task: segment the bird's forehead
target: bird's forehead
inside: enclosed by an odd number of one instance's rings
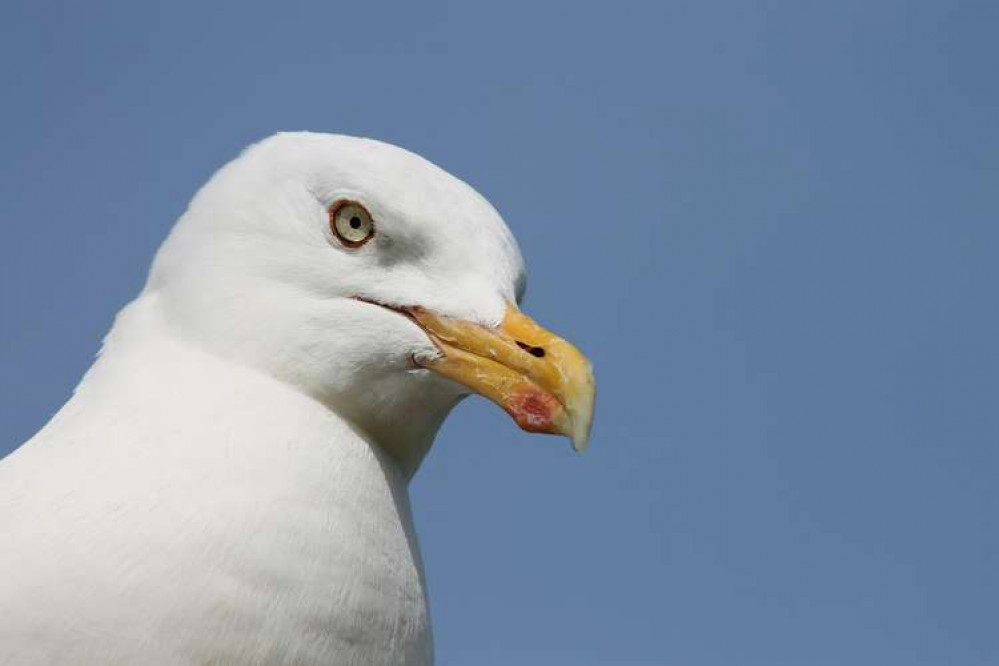
[[[352,189],[386,206],[413,217],[426,217],[443,220],[465,220],[470,224],[504,226],[502,220],[490,204],[470,186],[422,157],[398,147],[373,140],[334,136],[327,142],[321,142],[314,158],[308,161],[308,177],[318,190],[328,193],[340,189]]]
[[[244,159],[265,179],[278,182],[290,176],[301,180],[316,195],[330,195],[342,190],[356,192],[378,200],[411,214],[447,215],[503,225],[501,218],[487,201],[467,184],[425,159],[402,148],[374,140],[347,136],[301,132],[277,134],[261,142],[248,151]]]

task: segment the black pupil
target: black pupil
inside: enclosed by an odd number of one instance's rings
[[[361,227],[362,223],[361,219],[357,216],[352,216],[349,221],[350,226],[354,229],[358,229]]]

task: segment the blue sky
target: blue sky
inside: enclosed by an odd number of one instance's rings
[[[151,255],[200,183],[245,145],[278,130],[310,129],[374,136],[419,152],[474,185],[498,207],[520,240],[531,275],[525,310],[580,345],[594,359],[600,389],[592,449],[577,458],[562,441],[523,434],[494,405],[467,400],[449,420],[412,490],[428,574],[440,665],[981,665],[999,663],[999,488],[999,308],[999,87],[997,77],[999,6],[991,2],[872,2],[458,3],[140,3],[6,2],[0,10],[0,175],[0,313],[0,454],[26,440],[59,407],[88,366],[115,312],[141,288]]]

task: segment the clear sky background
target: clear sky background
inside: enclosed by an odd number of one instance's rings
[[[0,11],[0,454],[29,438],[62,403],[90,363],[115,312],[141,289],[151,256],[197,187],[242,147],[277,130],[309,129],[373,136],[414,150],[473,184],[497,206],[519,239],[530,269],[526,311],[581,345],[594,360],[600,388],[592,450],[577,458],[565,441],[522,434],[499,409],[476,398],[454,412],[412,488],[427,569],[440,665],[993,665],[999,662],[999,307],[999,4],[992,2],[803,2],[491,3],[4,2]]]

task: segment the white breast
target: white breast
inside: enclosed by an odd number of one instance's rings
[[[118,328],[143,329],[143,335],[120,335],[93,369],[76,394],[44,430],[0,466],[0,664],[365,664],[431,664],[432,646],[422,569],[404,478],[386,456],[323,405],[267,376],[217,359],[172,338],[157,323],[155,303],[148,298],[131,306]]]

